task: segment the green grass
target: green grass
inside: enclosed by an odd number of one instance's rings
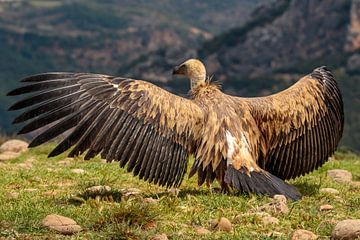
[[[284,215],[273,215],[281,221],[278,226],[263,226],[259,217],[255,214],[256,208],[272,201],[268,197],[252,195],[248,196],[239,196],[216,193],[205,187],[198,188],[196,184],[197,178],[185,179],[177,197],[169,193],[165,189],[143,182],[118,167],[116,163],[106,164],[99,159],[85,161],[80,158],[67,160],[61,163],[65,156],[48,159],[46,155],[54,145],[46,145],[31,150],[16,159],[0,164],[0,239],[12,238],[23,239],[63,239],[64,237],[41,227],[41,221],[47,214],[58,214],[72,218],[80,224],[84,230],[78,234],[66,238],[69,239],[146,239],[158,233],[166,233],[170,239],[288,239],[294,230],[299,228],[311,230],[322,238],[327,239],[337,221],[349,218],[360,218],[360,189],[347,185],[337,184],[326,177],[326,170],[337,168],[352,171],[354,180],[360,181],[360,157],[347,153],[337,153],[335,159],[328,162],[325,166],[311,174],[292,181],[304,195],[302,200],[288,204],[291,213]],[[215,231],[208,235],[196,236],[194,225],[208,228],[211,220],[220,216],[228,218],[234,224],[234,230],[230,233]],[[88,186],[99,185],[109,185],[112,189],[110,195],[93,198],[83,193]],[[141,194],[133,197],[119,198],[120,191],[131,187],[141,189]],[[338,196],[318,192],[321,187],[332,187],[341,191]],[[319,205],[330,204],[334,206],[334,210],[326,212],[319,212]],[[69,172],[75,168],[83,168],[87,173],[79,175]],[[22,163],[32,163],[32,169],[22,169],[18,166]],[[158,203],[152,204],[143,201],[147,197],[158,199]],[[151,229],[144,227],[148,222],[156,222],[156,227]],[[282,233],[281,237],[268,237],[274,231]],[[18,193],[17,198],[12,198],[10,193]],[[30,193],[25,190],[32,188],[38,189]]]

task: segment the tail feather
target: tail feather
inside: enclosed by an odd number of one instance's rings
[[[277,194],[285,195],[288,199],[297,200],[301,199],[301,195],[296,189],[296,188],[288,184],[279,178],[263,170],[259,171],[253,171],[249,173],[244,169],[237,170],[233,166],[229,166],[226,171],[225,176],[225,182],[231,185],[242,193],[257,193],[257,194],[273,196]]]

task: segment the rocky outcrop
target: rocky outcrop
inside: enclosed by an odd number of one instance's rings
[[[304,71],[316,64],[328,64],[340,60],[339,57],[343,55],[345,46],[348,42],[347,36],[350,17],[351,2],[347,0],[279,0],[274,4],[262,10],[258,14],[255,10],[253,19],[247,24],[242,27],[234,29],[224,34],[205,44],[202,50],[209,62],[214,61],[218,63],[210,63],[211,66],[220,66],[219,69],[211,69],[211,71],[220,72],[228,76],[234,75],[253,76],[262,76],[269,73],[296,71],[301,71],[300,67],[305,68]],[[218,39],[222,39],[221,44],[217,44]],[[308,66],[301,66],[305,61]],[[266,14],[271,15],[264,18]]]

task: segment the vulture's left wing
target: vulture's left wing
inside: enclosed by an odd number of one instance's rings
[[[12,91],[7,95],[17,95],[29,93],[35,93],[13,105],[9,110],[28,109],[15,119],[13,123],[28,122],[18,133],[23,134],[39,129],[43,131],[30,143],[30,147],[35,147],[52,139],[68,130],[72,129],[70,133],[48,156],[55,156],[73,147],[68,156],[72,157],[87,152],[84,159],[89,159],[100,153],[108,161],[118,160],[123,168],[127,163],[127,170],[132,171],[142,179],[169,186],[179,186],[186,170],[188,154],[193,152],[193,144],[196,139],[203,117],[202,110],[195,104],[189,100],[172,94],[150,83],[138,80],[128,79],[97,74],[81,73],[47,73],[29,77],[22,80],[26,85]]]
[[[331,73],[324,67],[315,69],[311,74],[304,77],[291,87],[279,93],[267,97],[251,98],[243,98],[241,102],[246,102],[258,126],[262,136],[260,141],[261,151],[258,163],[259,166],[282,179],[287,179],[294,178],[309,172],[322,165],[335,150],[342,136],[344,121],[343,104],[341,94],[336,82]]]

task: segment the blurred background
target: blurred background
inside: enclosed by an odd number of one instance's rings
[[[126,76],[148,80],[173,92],[185,95],[189,88],[189,82],[171,77],[172,68],[187,58],[196,57],[206,62],[209,75],[222,83],[225,92],[242,96],[258,96],[270,94],[283,89],[292,84],[302,76],[311,72],[315,67],[326,65],[332,70],[338,81],[344,97],[346,125],[342,145],[360,152],[360,0],[213,0],[202,1],[188,0],[52,0],[0,0],[0,131],[4,134],[12,134],[17,128],[10,123],[14,115],[6,110],[15,100],[5,96],[9,90],[19,85],[18,80],[28,75],[42,72],[61,71],[92,72]]]

